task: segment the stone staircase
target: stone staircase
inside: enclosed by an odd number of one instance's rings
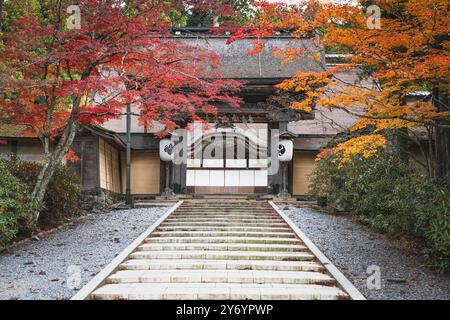
[[[163,221],[161,225],[153,232],[90,295],[90,299],[268,299],[348,299],[349,295],[339,287],[337,281],[331,276],[280,215],[265,201],[258,201],[218,199],[216,200],[192,200],[186,201]]]

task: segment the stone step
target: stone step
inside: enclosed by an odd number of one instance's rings
[[[285,223],[283,219],[279,218],[274,218],[266,219],[268,218],[259,219],[231,218],[226,218],[222,217],[220,218],[216,218],[213,220],[208,218],[202,217],[198,218],[180,217],[182,216],[175,218],[170,217],[165,220],[164,222],[190,222],[194,223],[199,222],[208,222],[215,221],[219,223],[239,223],[243,222],[252,223],[258,222],[256,223]]]
[[[147,243],[138,247],[138,250],[143,251],[162,251],[169,250],[167,251],[184,250],[200,250],[229,251],[259,251],[298,252],[307,250],[306,246],[300,245],[276,244],[254,244],[244,243],[240,244],[214,243]]]
[[[250,210],[257,211],[259,210],[264,211],[272,211],[271,207],[261,206],[236,206],[232,205],[234,206],[222,207],[214,206],[194,207],[180,207],[175,211],[187,211],[191,210],[202,211],[209,211],[213,210],[224,211],[232,210],[239,211],[246,211]]]
[[[349,299],[348,295],[337,286],[337,282],[299,238],[300,237],[266,201],[227,200],[222,198],[211,200],[199,200],[186,201],[164,220],[141,244],[134,247],[132,253],[116,267],[90,295],[92,299],[265,299]]]
[[[221,212],[230,213],[235,212],[239,213],[243,212],[264,213],[272,213],[273,211],[274,210],[266,209],[246,208],[232,208],[228,209],[216,208],[212,207],[214,208],[197,209],[199,208],[185,209],[180,209],[175,212],[179,212],[189,213],[194,212],[203,212],[207,213],[212,212]]]
[[[184,221],[170,220],[171,221],[166,220],[161,226],[203,226],[214,226],[218,227],[227,226],[238,226],[269,227],[280,227],[289,226],[285,223],[281,223],[277,222],[272,223],[248,222],[221,222],[201,221],[203,222],[188,221],[182,222]]]
[[[286,271],[305,271],[324,272],[324,267],[317,263],[309,261],[276,261],[254,260],[186,260],[175,261],[171,259],[166,260],[162,259],[151,260],[143,259],[132,259],[122,263],[119,267],[120,270],[184,270],[188,269],[207,270],[216,270],[220,269],[225,270],[263,270]]]
[[[304,284],[327,285],[335,285],[335,280],[326,274],[315,272],[298,271],[294,272],[286,271],[241,270],[215,270],[213,273],[208,270],[123,270],[115,273],[106,279],[106,283],[120,283],[254,283],[258,284],[262,283],[281,284]]]
[[[340,288],[319,285],[255,284],[207,283],[191,283],[187,285],[186,283],[167,283],[151,284],[135,283],[133,284],[110,284],[103,286],[92,293],[92,298],[96,300],[160,300],[164,299],[171,300],[211,300],[215,299],[224,300],[326,300],[339,300],[348,299],[348,297]]]
[[[226,198],[225,199],[222,195],[220,198],[213,199],[215,198],[207,197],[205,196],[204,198],[187,200],[183,203],[183,205],[194,204],[205,204],[203,203],[212,204],[222,204],[235,203],[250,204],[248,203],[256,204],[265,203],[264,201],[260,201],[255,199],[248,199],[248,197],[242,197],[242,199],[236,198],[239,196],[233,195],[230,196]]]
[[[300,240],[296,238],[274,238],[266,237],[228,237],[223,237],[149,237],[144,241],[147,243],[181,243],[179,242],[188,243],[232,243],[265,244],[303,244]]]
[[[278,221],[282,221],[281,218],[280,218],[275,215],[253,215],[243,214],[237,215],[221,214],[215,213],[213,214],[191,214],[193,215],[187,214],[179,214],[171,216],[172,219],[183,218],[188,219],[197,219],[201,218],[205,219],[205,218],[210,220],[208,221],[215,221],[215,219],[225,218],[232,219],[257,219],[255,220],[262,219],[272,219]]]
[[[290,261],[311,261],[315,258],[311,253],[305,252],[270,252],[248,251],[214,251],[192,250],[187,250],[185,251],[137,251],[131,254],[129,258],[136,259],[205,259],[209,260],[213,259],[224,260],[267,260]]]
[[[215,237],[220,236],[243,237],[268,237],[295,238],[296,236],[292,231],[291,233],[285,232],[262,232],[240,231],[235,232],[231,231],[209,231],[211,232],[203,231],[156,231],[151,234],[151,237],[186,237]]]
[[[178,212],[211,212],[215,211],[220,212],[246,212],[250,211],[255,212],[269,213],[273,211],[269,208],[253,208],[255,207],[241,208],[236,207],[230,208],[223,208],[209,207],[207,208],[180,208],[175,211]]]
[[[175,225],[179,225],[183,224],[188,225],[194,224],[192,225],[213,225],[220,226],[225,225],[230,226],[237,225],[241,226],[245,224],[246,225],[276,226],[283,226],[287,225],[284,220],[266,219],[223,219],[217,218],[213,223],[211,219],[197,218],[193,219],[187,218],[183,218],[173,219],[169,218],[169,219],[164,220],[163,224]]]
[[[268,206],[267,202],[263,201],[247,201],[249,200],[241,201],[222,201],[200,200],[196,200],[194,201],[184,201],[182,205],[181,204],[182,207],[189,206],[225,206],[232,205],[251,206]]]
[[[177,211],[173,214],[176,215],[181,213],[184,214],[237,214],[260,215],[274,215],[273,211],[269,210],[265,211],[261,210],[250,209],[232,210],[218,210],[210,209],[208,210],[183,210]]]
[[[234,232],[239,231],[243,231],[266,232],[285,232],[292,233],[292,229],[285,227],[261,227],[255,226],[257,227],[251,226],[161,226],[156,230],[161,231],[230,231]]]
[[[181,215],[172,215],[167,218],[171,220],[186,219],[193,219],[191,220],[203,219],[203,221],[219,221],[238,220],[236,221],[245,220],[251,221],[258,220],[263,220],[263,222],[284,221],[281,217],[269,215],[259,216],[254,217],[250,216],[236,215],[221,215],[217,214],[212,216],[204,215],[185,215],[179,214]],[[211,219],[214,218],[214,220]]]
[[[248,208],[255,209],[263,209],[267,210],[272,208],[271,207],[266,205],[246,205],[234,204],[231,204],[227,205],[200,205],[196,206],[192,205],[184,206],[183,205],[178,208],[178,210],[193,209],[209,209],[213,208],[220,209],[244,209]]]
[[[183,209],[207,209],[212,208],[223,209],[227,209],[232,208],[230,209],[237,208],[253,208],[258,209],[260,208],[265,209],[269,209],[272,207],[270,206],[265,204],[245,205],[237,203],[238,204],[229,203],[231,204],[226,204],[220,205],[216,204],[186,205],[181,205],[178,209],[178,210]]]
[[[204,206],[181,206],[176,210],[209,210],[213,209],[222,210],[249,210],[247,209],[256,210],[271,210],[271,206],[255,206],[251,205],[247,206],[239,205],[215,206],[217,205],[206,205]]]

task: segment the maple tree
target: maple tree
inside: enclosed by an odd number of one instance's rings
[[[0,0],[0,29],[3,30],[8,28],[12,21],[20,17],[28,15],[39,16],[39,4],[38,0],[25,0],[21,1],[11,0]]]
[[[374,17],[366,14],[367,2],[362,0],[358,4],[313,1],[300,1],[294,5],[278,3],[259,2],[256,18],[235,33],[229,42],[246,37],[255,37],[254,46],[250,54],[259,52],[264,45],[263,39],[281,30],[290,30],[292,37],[310,39],[315,52],[309,52],[307,46],[276,48],[273,54],[284,62],[293,61],[306,56],[316,60],[322,70],[317,72],[299,72],[293,77],[278,85],[279,89],[303,93],[302,100],[294,101],[290,107],[308,112],[312,111],[311,106],[318,105],[325,108],[342,110],[360,119],[350,130],[356,132],[369,128],[371,132],[323,153],[337,152],[347,161],[349,154],[371,156],[380,148],[380,134],[386,135],[388,144],[395,136],[412,140],[420,149],[425,161],[421,162],[431,175],[440,176],[450,172],[450,112],[448,101],[450,58],[449,25],[449,1],[425,0],[376,0],[369,3],[379,6],[381,14],[380,28],[373,27]],[[345,63],[330,67],[325,65],[316,51],[331,50],[348,55]],[[433,98],[413,104],[407,103],[408,94],[419,91],[433,91]],[[341,74],[346,71],[356,72],[360,79],[349,83]],[[429,143],[425,148],[419,135],[425,133]]]
[[[99,125],[110,119],[122,116],[129,104],[135,107],[140,124],[149,126],[155,121],[164,124],[167,132],[178,127],[173,119],[180,116],[192,120],[198,120],[198,112],[216,113],[215,102],[222,102],[238,108],[240,100],[232,95],[241,87],[239,82],[222,79],[218,70],[220,58],[216,53],[178,41],[173,41],[169,33],[170,24],[167,14],[173,8],[166,1],[124,0],[79,0],[78,5],[81,10],[81,29],[68,29],[66,23],[68,1],[48,1],[51,16],[40,20],[32,16],[24,16],[13,21],[8,31],[1,37],[0,58],[0,121],[10,123],[24,128],[23,134],[34,136],[42,141],[44,152],[43,166],[32,193],[33,198],[41,200],[57,165],[66,157],[73,160],[74,154],[69,150],[81,125]],[[39,217],[39,212],[34,215],[35,222]]]
[[[341,167],[353,160],[355,156],[360,156],[363,158],[369,158],[375,155],[380,148],[384,147],[386,143],[386,139],[383,135],[379,134],[368,134],[366,135],[350,139],[337,145],[337,146],[323,151],[318,155],[318,159],[322,159],[335,154],[339,154],[339,159],[333,159],[333,162],[338,162],[338,167]]]
[[[252,6],[253,0],[187,0],[184,2],[187,19],[186,24],[189,26],[200,26],[204,27],[230,25],[242,24],[246,23],[248,18],[252,12]]]
[[[0,26],[2,25],[3,21],[3,12],[4,0],[0,0]]]

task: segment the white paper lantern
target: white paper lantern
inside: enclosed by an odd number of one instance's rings
[[[280,140],[278,146],[278,158],[280,162],[288,162],[292,160],[293,158],[293,141],[289,140]]]
[[[166,162],[168,161],[172,161],[174,156],[174,142],[169,139],[164,139],[160,141],[160,158],[161,160]]]

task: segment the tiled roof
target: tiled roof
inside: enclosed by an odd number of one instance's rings
[[[310,53],[318,52],[308,39],[298,39],[287,37],[264,39],[265,45],[260,53],[252,55],[246,55],[254,47],[253,43],[254,39],[242,39],[227,45],[227,38],[184,37],[186,38],[180,38],[180,40],[194,47],[202,48],[216,52],[221,58],[220,72],[224,78],[242,79],[261,78],[290,78],[298,71],[320,71],[324,64],[324,60],[318,61],[308,57],[282,64],[280,59],[273,56],[273,49],[281,47],[288,47],[296,49],[307,48]]]
[[[28,131],[26,126],[22,125],[6,124],[0,124],[0,138],[34,138],[35,136],[29,130]]]

